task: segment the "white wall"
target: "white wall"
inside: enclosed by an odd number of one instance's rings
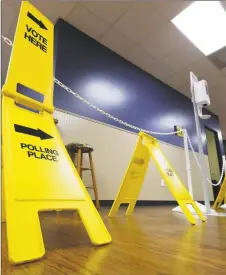
[[[135,146],[137,138],[136,134],[129,132],[104,124],[69,114],[58,111],[55,111],[53,116],[59,120],[57,127],[65,145],[72,142],[87,143],[91,145],[94,149],[93,155],[96,177],[98,186],[99,196],[100,200],[111,200],[115,198],[117,192],[124,174],[127,168]],[[139,200],[174,200],[174,199],[167,187],[161,187],[160,183],[161,179],[160,174],[152,162],[150,162],[149,168],[147,173],[141,193],[140,192]],[[184,150],[181,148],[160,142],[162,149],[179,176],[186,185],[186,176]],[[203,194],[200,173],[191,152],[190,154],[194,195],[195,200],[203,200]],[[92,184],[91,179],[90,172],[84,172],[83,180],[85,185],[88,186]],[[210,199],[213,200],[213,194],[211,185],[208,186]],[[206,164],[209,170],[208,158],[206,155]],[[88,164],[87,157],[84,161],[85,166]],[[92,189],[90,193],[93,199]]]

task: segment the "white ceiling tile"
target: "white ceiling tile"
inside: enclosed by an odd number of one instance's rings
[[[143,44],[144,48],[151,54],[159,59],[162,58],[174,50],[187,43],[187,38],[170,22],[162,29],[156,34],[155,35],[151,35]]]
[[[2,56],[1,61],[1,84],[3,85],[5,82],[5,80],[7,72],[9,61],[11,53],[11,49],[13,49],[7,45],[7,44],[2,41],[1,46],[1,52]]]
[[[96,16],[90,11],[87,8],[80,4],[76,4],[66,18],[67,21],[74,26],[84,32],[90,36],[94,38],[98,38],[101,35],[107,30],[108,26],[108,24],[103,21],[103,20]]]
[[[226,1],[221,1],[220,0],[221,4],[225,10],[226,12]]]
[[[190,5],[193,1],[189,1],[173,0],[169,0],[165,1],[156,1],[155,4],[156,8],[162,13],[169,19],[171,20],[172,19],[177,15],[183,10]]]
[[[116,23],[114,27],[124,34],[134,42],[139,42],[146,38],[150,34],[159,31],[163,26],[166,22],[163,16],[160,15],[153,7],[153,3],[147,2],[135,2],[131,7]]]
[[[223,96],[221,97],[226,98],[226,77],[222,76],[224,77],[221,76],[218,80],[218,81],[214,87],[212,88],[216,88],[216,87],[220,90],[224,92],[225,93],[221,95]],[[226,101],[225,99],[224,103]]]
[[[14,39],[16,29],[17,23],[17,21],[15,21],[11,26],[11,27],[7,35],[7,37],[13,41]]]
[[[2,34],[6,36],[9,35],[12,28],[16,23],[17,21],[18,13],[14,10],[12,6],[5,2],[3,2],[2,5],[1,10],[2,8],[1,21],[2,22],[1,27],[2,28],[1,30]]]
[[[181,80],[185,83],[180,87],[185,87],[183,86],[189,87],[190,90],[190,71],[185,74],[181,73],[180,69],[179,71],[176,72],[177,76],[181,79],[183,79]]]
[[[43,1],[31,0],[30,2],[41,12],[51,21],[54,23],[56,22],[58,18],[65,18],[66,16],[72,9],[75,5],[75,4],[76,3],[67,1],[68,2],[56,1]],[[17,22],[19,14],[20,6],[22,1],[20,0],[4,0],[2,6],[2,10],[5,10],[2,14],[2,32],[8,34],[12,39],[14,36]],[[5,25],[6,26],[8,30],[5,29]],[[53,7],[54,4],[54,9]]]
[[[220,85],[219,85],[217,86],[216,86],[212,88],[211,88],[210,92],[210,96],[211,102],[215,102],[216,103],[220,106],[221,105],[225,110],[225,107],[226,97],[224,96],[226,93],[226,86],[224,87]],[[224,99],[225,97],[225,100],[222,99]]]
[[[65,18],[65,17],[71,10],[75,4],[75,2],[73,1],[62,1],[58,0],[53,1],[53,0],[48,1],[42,0],[30,0],[29,2],[36,8],[45,15],[48,19],[54,23],[56,23],[57,19],[61,17],[61,18]],[[6,2],[17,12],[17,16],[18,16],[22,0],[4,0],[4,2]]]
[[[226,63],[226,47],[223,47],[217,54],[217,59],[222,60],[220,61],[224,62],[225,65]]]
[[[219,70],[211,63],[210,67],[205,72],[203,76],[203,77],[208,83],[209,87],[213,87],[213,86],[217,85],[217,83],[221,81],[221,76],[222,78],[221,74],[220,70]]]
[[[132,50],[125,54],[125,58],[129,61],[136,65],[137,66],[145,70],[147,68],[153,63],[156,63],[156,59],[146,52],[142,47],[138,46],[137,46],[132,49]]]
[[[187,66],[196,61],[203,56],[201,52],[194,46],[192,44],[182,45],[179,49],[176,49],[165,57],[163,58],[163,62],[174,70],[177,71],[186,66]]]
[[[113,28],[109,29],[108,29],[105,34],[98,39],[99,42],[117,53],[121,55],[125,54],[132,46],[133,43],[125,36]]]
[[[180,74],[183,75],[189,75],[190,70],[191,71],[200,79],[204,79],[208,82],[208,86],[210,87],[215,86],[220,79],[221,78],[221,74],[220,70],[217,69],[207,57],[203,56],[193,63],[190,64],[190,65],[183,67],[185,68],[180,69]]]
[[[190,72],[192,71],[194,70],[192,70],[188,67],[184,67],[180,69],[181,70],[176,71],[177,74],[184,79],[186,79],[185,83],[186,84],[182,86],[184,86],[189,84],[190,86]]]
[[[6,3],[12,7],[17,13],[18,14],[19,12],[22,0],[4,0],[0,2],[5,3]]]
[[[52,22],[55,24],[56,22],[60,17],[64,19],[69,13],[75,5],[75,2],[71,1],[53,1],[55,2],[49,1],[37,1],[34,0],[30,2],[41,12]]]
[[[165,64],[158,60],[158,61],[151,63],[146,70],[149,73],[157,78],[161,80],[161,79],[166,77],[174,73],[174,71],[170,68],[165,65]]]
[[[226,67],[225,67],[221,70],[221,74],[225,77],[226,77]]]
[[[215,87],[210,90],[210,99],[211,105],[207,108],[209,109],[216,114],[220,116],[221,116],[221,120],[224,116],[226,119],[226,111],[225,104],[224,95],[226,92],[226,91],[223,87],[219,86]]]
[[[205,73],[209,71],[216,73],[219,73],[218,69],[214,66],[208,58],[209,57],[203,57],[198,60],[192,65],[191,65],[197,72],[197,74],[203,75]]]
[[[113,23],[120,18],[120,17],[129,7],[132,3],[130,2],[116,2],[110,1],[112,2],[83,2],[83,6],[84,4],[88,9],[108,23],[112,24]]]
[[[180,88],[185,86],[186,84],[187,86],[188,79],[187,79],[182,76],[177,72],[164,78],[164,83],[165,83],[171,87],[177,90],[181,89]]]

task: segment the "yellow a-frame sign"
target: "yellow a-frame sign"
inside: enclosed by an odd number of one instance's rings
[[[52,115],[53,111],[53,38],[54,28],[53,24],[28,2],[24,1],[21,7],[6,83],[3,88],[3,119],[2,123],[3,137],[3,176],[5,195],[5,204],[9,260],[13,263],[20,263],[37,259],[43,256],[45,252],[38,215],[38,211],[68,209],[77,210],[93,244],[98,245],[109,243],[111,238],[103,222],[89,196],[68,154],[56,128]],[[18,84],[22,85],[31,90],[37,95],[45,99],[38,101],[18,92]]]
[[[224,200],[226,204],[226,175],[225,177],[219,192],[217,198],[214,203],[213,208],[213,209],[217,209],[220,208],[220,207]]]
[[[137,144],[129,165],[115,200],[109,214],[110,217],[115,217],[119,208],[122,203],[128,203],[129,205],[126,215],[132,215],[139,194],[141,189],[149,162],[150,158],[152,158],[156,165],[162,177],[178,203],[185,215],[188,220],[191,224],[196,224],[196,221],[194,217],[187,206],[187,205],[191,204],[194,209],[202,221],[206,221],[206,218],[197,206],[191,197],[189,193],[178,176],[161,150],[159,145],[158,140],[140,131]]]

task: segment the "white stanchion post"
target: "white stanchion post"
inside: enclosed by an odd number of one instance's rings
[[[194,111],[195,120],[197,137],[198,143],[199,154],[199,158],[201,169],[202,181],[204,197],[205,204],[206,210],[206,214],[209,214],[210,212],[210,205],[208,192],[207,187],[207,175],[205,162],[204,157],[203,145],[201,131],[200,122],[198,112],[198,107],[195,101],[194,86],[194,84],[197,78],[191,71],[190,75],[191,87],[192,99]]]
[[[191,195],[192,199],[194,199],[193,196],[193,190],[192,183],[191,170],[190,159],[189,155],[188,138],[187,130],[183,128],[184,149],[185,153],[186,171],[188,187],[189,194]],[[180,206],[178,206],[174,208],[171,210],[174,212],[182,213],[183,215],[183,211],[182,211]],[[188,206],[191,212],[195,214],[195,212],[193,208],[189,206]]]
[[[190,196],[191,194],[192,199],[194,199],[193,192],[192,181],[191,172],[191,168],[189,154],[188,143],[188,139],[187,130],[185,129],[183,129],[184,146],[185,153],[186,169],[187,177],[188,189]]]
[[[226,156],[221,157],[223,158],[224,164],[224,168],[225,176],[226,178]],[[226,209],[226,196],[225,198],[223,206],[222,204],[221,207],[222,209]]]
[[[188,188],[189,194],[191,195],[192,199],[194,199],[192,183],[191,168],[189,153],[188,140],[188,135],[186,129],[183,129],[184,147],[185,155],[186,169]],[[206,210],[205,206],[201,204],[196,201],[195,202],[196,204],[203,213],[206,211]],[[174,212],[182,213],[183,215],[183,211],[182,211],[180,206],[178,206],[174,208],[171,210]],[[196,212],[191,205],[188,205],[189,210],[194,214],[196,214]]]

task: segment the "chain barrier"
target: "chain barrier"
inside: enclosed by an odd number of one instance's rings
[[[197,165],[199,168],[200,170],[201,168],[201,164],[200,164],[195,152],[193,146],[191,142],[191,140],[188,133],[187,134],[188,142],[192,152],[195,160],[197,164]]]
[[[1,36],[5,43],[9,45],[10,46],[14,45],[13,44],[13,42],[8,38],[2,35]]]
[[[55,78],[54,77],[54,82],[61,87],[81,101],[97,111],[118,123],[132,129],[140,132],[140,131],[144,132],[148,134],[157,135],[172,135],[180,133],[180,132],[184,130],[181,130],[169,132],[157,132],[143,129],[128,123],[115,117],[101,109],[96,106],[84,98],[82,97],[77,93],[73,91],[68,87],[62,83],[62,82]],[[221,174],[219,182],[215,184],[213,183],[208,179],[207,180],[208,182],[214,186],[217,186],[221,184],[223,178],[225,167],[225,158],[223,157]],[[201,166],[196,155],[189,136],[187,133],[188,141],[188,142],[196,162],[199,168],[201,170]],[[5,43],[12,47],[13,43],[9,38],[8,38],[2,35],[1,36]]]
[[[208,179],[206,179],[208,183],[214,186],[219,186],[221,183],[223,179],[226,163],[225,156],[222,157],[222,162],[221,173],[219,181],[216,183],[214,183],[207,178]],[[198,167],[201,171],[201,167],[200,162],[199,162],[193,147],[191,141],[191,140],[188,134],[187,133],[188,142],[194,157]]]
[[[207,178],[208,183],[214,186],[218,186],[222,183],[224,175],[225,169],[225,157],[222,157],[222,165],[220,178],[218,182],[216,183],[214,183]]]
[[[82,97],[78,94],[70,89],[70,88],[66,86],[61,82],[58,79],[54,78],[54,82],[64,89],[86,104],[97,111],[120,124],[132,129],[135,130],[144,132],[148,134],[159,135],[173,135],[178,133],[182,131],[182,130],[175,131],[169,132],[156,132],[148,130],[143,129],[128,123],[115,117],[110,114],[99,108],[93,104],[89,102],[89,101]]]

